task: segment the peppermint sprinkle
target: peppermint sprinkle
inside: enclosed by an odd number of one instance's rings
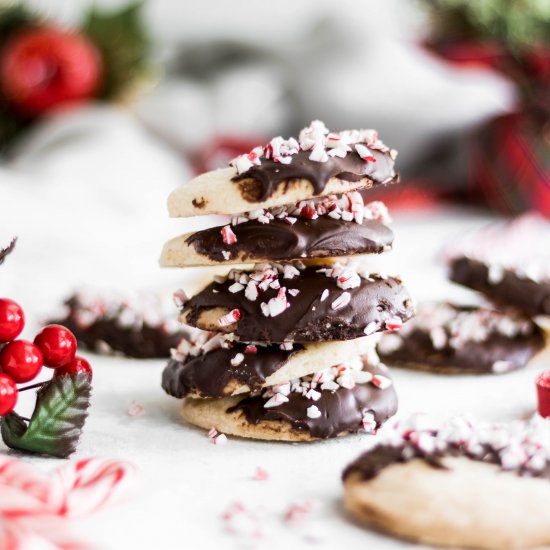
[[[239,309],[233,309],[227,314],[223,316],[218,319],[218,326],[225,327],[239,321],[241,317],[241,313]]]
[[[221,230],[222,239],[224,243],[225,244],[229,245],[233,244],[237,242],[237,238],[231,227],[231,225],[225,225]]]
[[[332,302],[331,307],[333,310],[337,310],[341,309],[345,307],[350,303],[351,299],[351,294],[348,292],[343,292],[337,299]]]
[[[241,364],[244,360],[244,355],[241,353],[237,353],[231,360],[230,362],[233,367],[235,367]]]
[[[312,419],[316,419],[320,417],[321,416],[321,412],[317,406],[313,405],[311,405],[311,406],[307,408],[307,414],[308,418]]]

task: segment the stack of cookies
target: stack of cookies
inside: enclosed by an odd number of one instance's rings
[[[295,139],[276,138],[233,160],[230,168],[205,173],[173,192],[168,201],[170,216],[185,217],[208,214],[230,214],[230,223],[171,239],[164,247],[160,263],[167,268],[251,263],[246,269],[231,269],[226,277],[218,277],[190,300],[182,291],[174,295],[181,310],[180,321],[195,330],[179,344],[163,374],[162,388],[173,397],[184,398],[183,418],[193,425],[234,435],[260,439],[303,441],[333,437],[363,430],[373,432],[398,409],[396,394],[386,368],[378,362],[374,349],[378,332],[397,329],[414,314],[412,302],[399,278],[370,273],[352,263],[349,256],[379,253],[391,249],[393,235],[387,224],[390,218],[382,202],[364,203],[360,190],[397,182],[394,166],[395,152],[386,147],[372,129],[330,133],[321,121],[315,121]]]

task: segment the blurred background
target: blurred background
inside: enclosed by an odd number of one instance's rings
[[[455,221],[474,216],[511,215],[534,209],[550,216],[550,95],[550,3],[546,0],[388,0],[384,2],[311,0],[267,2],[204,0],[200,2],[103,0],[36,0],[23,3],[0,3],[0,243],[7,244],[12,235],[19,235],[18,251],[0,274],[13,299],[23,296],[44,309],[85,281],[98,286],[171,289],[182,274],[158,269],[157,260],[164,239],[195,227],[211,225],[211,220],[168,220],[165,203],[169,191],[196,173],[226,165],[231,158],[276,135],[293,136],[313,119],[322,119],[330,129],[375,127],[385,142],[399,151],[398,166],[403,182],[383,195],[394,216],[415,216],[424,223],[452,210]]]

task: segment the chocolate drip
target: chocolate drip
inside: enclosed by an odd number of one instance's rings
[[[405,463],[415,459],[421,459],[433,467],[446,469],[442,459],[446,457],[465,457],[472,460],[503,466],[498,450],[487,444],[483,444],[483,452],[479,454],[474,454],[468,451],[464,446],[457,443],[449,445],[446,450],[427,452],[419,448],[410,441],[405,441],[399,446],[380,445],[371,450],[364,453],[345,469],[342,476],[344,480],[350,475],[356,473],[364,480],[374,479],[383,469],[394,464]],[[521,476],[550,479],[550,464],[547,460],[545,469],[539,470],[529,469],[524,463],[517,468],[511,471]]]
[[[322,390],[320,400],[314,401],[292,391],[288,396],[289,401],[273,408],[264,408],[266,399],[260,396],[256,396],[245,398],[232,408],[228,409],[228,414],[241,409],[249,423],[254,424],[270,420],[280,420],[289,422],[294,429],[309,432],[313,437],[322,439],[334,437],[345,432],[356,432],[361,429],[364,412],[372,412],[378,427],[397,412],[397,396],[393,385],[388,388],[382,390],[369,383],[357,385],[351,389],[340,387],[336,391]],[[319,418],[308,418],[307,409],[313,404],[322,412]],[[369,366],[364,369],[374,373],[380,373],[387,377],[387,370],[382,368]]]
[[[257,346],[257,353],[245,353],[246,344],[237,343],[230,349],[217,349],[195,357],[189,355],[184,363],[171,359],[163,371],[162,380],[162,387],[168,394],[178,398],[184,397],[190,394],[198,394],[202,397],[222,397],[228,395],[227,388],[232,382],[247,385],[253,393],[258,392],[262,387],[267,377],[282,368],[292,355],[304,348],[295,345],[293,351],[286,351],[280,350],[279,346]],[[238,366],[231,366],[231,360],[238,353],[243,353],[244,359]]]
[[[245,261],[258,258],[278,261],[305,258],[380,253],[393,242],[393,233],[388,227],[376,221],[366,220],[361,224],[334,219],[327,216],[322,216],[315,220],[300,219],[291,226],[283,220],[277,219],[265,224],[252,220],[231,227],[238,241],[231,245],[224,244],[221,233],[222,226],[208,229],[192,234],[185,242],[192,245],[197,253],[206,256],[214,261],[222,262],[226,259],[223,253],[229,253],[229,259],[240,257]]]
[[[450,269],[450,280],[485,294],[489,299],[497,303],[515,307],[531,315],[550,315],[550,281],[537,282],[520,276],[512,270],[504,270],[501,281],[493,283],[489,281],[490,266],[482,262],[465,257],[458,257],[451,262]]]
[[[366,162],[354,151],[348,153],[344,158],[336,157],[331,157],[325,162],[319,162],[308,160],[312,151],[300,151],[293,156],[290,164],[283,164],[262,158],[260,166],[254,166],[247,171],[232,178],[233,182],[239,186],[244,199],[250,202],[262,202],[278,191],[282,183],[285,193],[289,183],[298,179],[305,179],[311,182],[314,196],[321,194],[330,178],[334,177],[351,182],[356,182],[366,177],[372,180],[370,187],[397,181],[394,170],[394,162],[389,153],[383,153],[379,151],[372,151],[376,162]]]
[[[186,322],[195,327],[202,310],[219,307],[241,310],[241,317],[234,332],[244,342],[260,341],[269,343],[286,341],[305,342],[329,340],[346,340],[364,336],[366,326],[375,327],[372,331],[385,329],[385,322],[397,316],[404,322],[414,315],[414,309],[409,295],[398,279],[373,277],[374,281],[362,279],[359,287],[347,290],[351,296],[350,302],[339,310],[332,309],[331,305],[344,291],[338,287],[335,280],[317,272],[318,267],[308,267],[293,279],[278,278],[282,287],[300,290],[296,297],[287,294],[290,307],[275,317],[264,317],[260,304],[277,296],[278,290],[269,288],[254,301],[248,300],[243,292],[231,293],[228,289],[234,283],[230,280],[221,283],[213,283],[186,303],[182,311],[188,313]],[[321,297],[325,289],[330,292],[323,302]]]

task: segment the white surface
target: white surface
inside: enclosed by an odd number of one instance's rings
[[[159,386],[163,361],[141,361],[91,356],[95,371],[93,403],[79,451],[75,457],[104,456],[129,460],[139,467],[142,483],[137,496],[126,504],[103,512],[75,526],[78,534],[98,547],[107,549],[146,548],[238,549],[243,548],[337,548],[403,548],[409,544],[367,531],[351,522],[342,511],[340,475],[344,466],[362,451],[370,437],[365,435],[311,444],[275,444],[231,439],[223,446],[211,445],[204,431],[183,425],[179,418],[179,402],[165,395]],[[400,415],[421,411],[443,414],[467,412],[482,418],[503,420],[527,416],[533,412],[535,394],[533,380],[537,371],[548,365],[547,356],[523,371],[501,376],[441,376],[397,370],[393,373],[400,400]],[[467,227],[483,223],[486,219],[464,211],[442,211],[438,213],[421,213],[400,218],[394,225],[396,247],[383,262],[390,268],[397,266],[416,299],[432,299],[445,296],[462,299],[469,294],[447,283],[437,254],[445,239]],[[233,501],[239,501],[262,517],[262,539],[226,533],[221,515]],[[282,520],[289,505],[314,499],[314,513],[299,527],[291,527]],[[144,406],[144,414],[136,417],[129,416],[128,410],[133,400]],[[252,476],[259,465],[271,475],[267,481],[255,481]],[[52,467],[57,460],[29,459],[46,467]]]

